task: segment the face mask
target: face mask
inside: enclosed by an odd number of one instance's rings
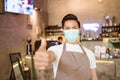
[[[78,39],[79,35],[79,30],[65,30],[64,33],[66,39],[70,42],[74,42]]]

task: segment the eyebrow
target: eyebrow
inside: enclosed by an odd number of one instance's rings
[[[64,26],[64,28],[80,28],[77,26]]]

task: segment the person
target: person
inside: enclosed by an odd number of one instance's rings
[[[31,38],[29,36],[27,39],[26,52],[26,54],[29,55],[33,52],[32,51]]]
[[[65,35],[66,40],[63,44],[59,45],[57,45],[53,46],[46,50],[46,42],[45,38],[41,38],[41,45],[39,49],[35,54],[35,68],[41,70],[45,70],[48,66],[49,64],[53,64],[54,79],[57,80],[98,80],[96,70],[96,61],[94,53],[92,51],[85,47],[80,44],[80,37],[79,35],[81,30],[80,29],[80,23],[76,15],[72,14],[68,14],[63,18],[62,22],[64,37]]]
[[[58,45],[62,44],[63,38],[60,36],[59,35],[57,42]]]

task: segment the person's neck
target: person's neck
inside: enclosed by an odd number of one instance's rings
[[[79,41],[72,42],[66,41],[66,43],[76,45],[74,44],[79,44]]]

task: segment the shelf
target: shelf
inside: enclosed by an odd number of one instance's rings
[[[45,29],[46,35],[47,36],[62,35],[63,35],[62,29],[63,28],[56,25],[52,25],[54,26],[49,26]]]
[[[100,40],[80,40],[83,41],[102,41],[102,39]]]
[[[120,33],[120,26],[103,26],[101,29],[102,33],[102,37],[118,37],[118,36]]]

